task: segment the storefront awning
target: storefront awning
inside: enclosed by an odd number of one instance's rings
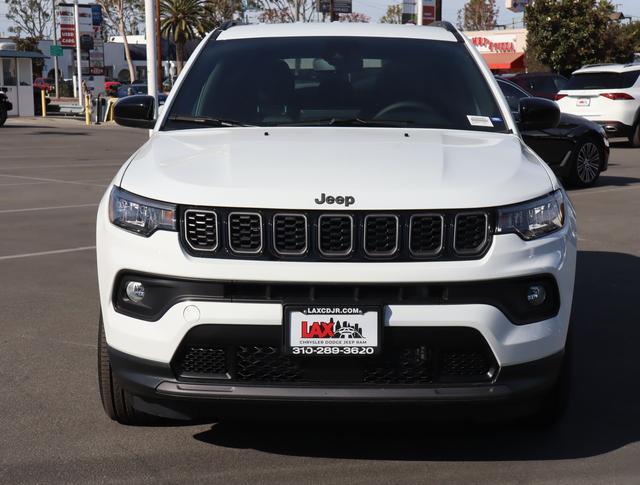
[[[36,52],[26,51],[4,50],[0,50],[0,58],[49,58],[42,53]]]
[[[524,53],[482,53],[482,54],[490,69],[517,69],[524,68]]]

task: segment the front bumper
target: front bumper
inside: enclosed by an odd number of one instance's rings
[[[256,410],[251,407],[259,404],[261,412],[258,416],[279,416],[294,417],[299,412],[308,417],[308,409],[317,406],[360,406],[362,413],[374,412],[374,416],[389,415],[387,404],[392,403],[403,406],[402,416],[413,417],[412,408],[417,412],[417,416],[433,418],[451,417],[457,419],[463,418],[492,419],[524,415],[536,409],[540,400],[557,381],[563,364],[563,351],[542,359],[524,364],[502,367],[496,377],[487,382],[468,385],[454,383],[426,386],[389,386],[371,387],[339,385],[288,386],[282,385],[247,385],[181,381],[177,379],[170,365],[139,359],[109,348],[112,367],[121,385],[133,394],[135,407],[141,411],[172,419],[214,418],[224,416],[248,417]],[[367,416],[358,412],[356,416]]]
[[[113,359],[114,370],[125,386],[145,401],[184,405],[184,401],[209,400],[273,400],[420,401],[478,400],[507,399],[538,392],[553,382],[557,366],[535,378],[520,375],[520,369],[562,354],[567,336],[573,291],[576,257],[576,229],[573,211],[567,210],[567,222],[561,230],[535,241],[524,241],[514,234],[496,235],[486,255],[476,260],[400,262],[316,262],[254,261],[192,257],[182,249],[176,232],[159,231],[146,239],[109,224],[107,212],[108,191],[99,208],[97,223],[97,255],[101,305],[106,339]],[[119,276],[128,272],[156,275],[204,283],[230,282],[241,285],[263,284],[390,285],[475,283],[547,275],[557,283],[558,308],[554,313],[538,321],[516,324],[497,305],[487,301],[460,301],[450,305],[433,302],[401,304],[381,302],[385,331],[413,329],[472,329],[480,335],[495,363],[495,371],[483,382],[405,387],[380,385],[366,387],[319,384],[300,386],[241,383],[216,383],[179,379],[171,364],[187,335],[198,327],[230,326],[248,335],[254,327],[269,328],[282,335],[284,303],[276,301],[248,301],[207,299],[194,295],[171,302],[157,318],[143,319],[128,315],[113,305]]]
[[[626,124],[622,122],[614,121],[599,121],[595,121],[604,128],[607,134],[610,138],[625,137],[630,137],[633,132],[633,126]]]

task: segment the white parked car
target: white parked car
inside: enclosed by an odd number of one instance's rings
[[[604,127],[609,137],[627,137],[633,147],[640,147],[640,62],[626,64],[606,64],[586,66],[574,72],[564,89],[555,96],[562,112],[581,116],[598,123]]]
[[[570,200],[548,166],[524,144],[505,98],[475,48],[449,23],[428,26],[331,24],[225,26],[209,35],[190,59],[156,121],[152,97],[130,96],[117,103],[114,116],[121,125],[154,128],[150,139],[123,166],[102,198],[97,217],[97,257],[101,310],[99,352],[100,388],[106,414],[123,423],[141,423],[151,415],[178,419],[235,415],[255,416],[249,407],[267,404],[285,410],[304,409],[304,403],[389,404],[408,410],[417,405],[421,416],[443,413],[490,417],[530,413],[549,418],[560,414],[567,384],[567,342],[576,264],[576,219]],[[521,101],[519,122],[523,129],[549,129],[557,124],[560,112],[553,101],[527,97]]]

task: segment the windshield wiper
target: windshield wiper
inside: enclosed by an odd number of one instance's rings
[[[400,127],[415,123],[411,120],[384,120],[355,118],[342,118],[330,117],[332,118],[315,119],[284,123],[279,123],[280,126],[363,126]]]
[[[171,121],[191,123],[207,126],[226,127],[243,126],[241,127],[254,126],[242,122],[230,119],[218,118],[202,116],[176,115],[173,115],[168,118]]]

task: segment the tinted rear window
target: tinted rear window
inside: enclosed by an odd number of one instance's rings
[[[620,89],[630,87],[634,85],[640,75],[640,70],[621,73],[604,72],[577,74],[572,76],[564,89],[570,90],[587,89]]]

